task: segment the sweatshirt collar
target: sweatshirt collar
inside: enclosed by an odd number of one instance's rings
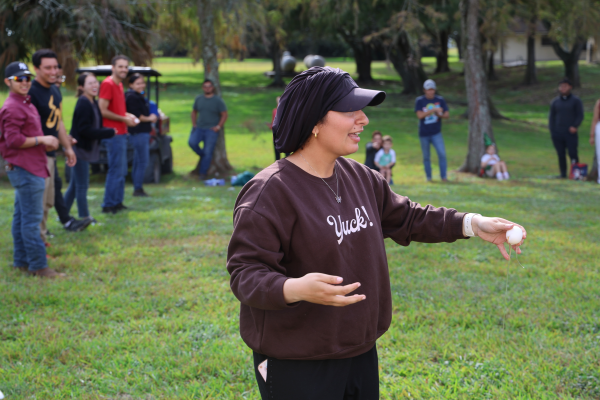
[[[560,95],[560,96],[562,100],[568,100],[572,95],[572,93],[568,93],[570,94],[566,96]]]

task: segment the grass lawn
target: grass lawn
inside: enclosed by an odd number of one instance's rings
[[[390,329],[378,342],[382,399],[600,399],[600,246],[599,188],[595,184],[557,180],[558,165],[545,123],[549,104],[563,69],[558,63],[539,64],[539,86],[521,87],[523,68],[499,69],[500,80],[491,84],[496,105],[510,120],[495,122],[494,127],[501,157],[507,161],[513,180],[501,182],[450,172],[450,184],[441,184],[434,165],[434,183],[425,184],[412,98],[402,96],[400,79],[382,61],[373,64],[374,76],[389,95],[383,105],[366,112],[371,121],[362,141],[375,129],[392,136],[399,161],[395,171],[395,191],[423,204],[441,205],[517,220],[529,230],[520,265],[505,263],[495,247],[474,239],[453,244],[418,244],[403,248],[388,240],[387,248],[395,314]],[[186,142],[190,128],[189,113],[203,77],[201,67],[180,59],[158,59],[154,65],[164,74],[160,108],[171,117],[176,172],[146,189],[153,197],[133,199],[131,183],[127,184],[125,204],[131,209],[116,216],[100,214],[104,177],[94,176],[89,193],[90,209],[100,224],[76,235],[64,231],[51,213],[50,230],[55,234],[48,252],[50,266],[67,273],[69,278],[50,282],[29,278],[11,269],[12,255],[11,221],[13,192],[6,178],[0,178],[0,389],[8,399],[258,399],[250,352],[239,336],[238,302],[230,291],[226,264],[226,249],[232,229],[232,210],[239,188],[206,188],[187,175],[196,161]],[[258,171],[273,162],[272,138],[266,126],[280,90],[265,87],[268,81],[261,73],[271,66],[267,60],[222,63],[223,97],[231,112],[226,134],[229,159],[238,171]],[[466,156],[467,121],[459,117],[466,107],[462,66],[453,58],[451,73],[434,76],[454,115],[443,127],[450,170],[458,168]],[[581,129],[580,159],[590,164],[594,153],[587,142],[593,102],[600,93],[600,68],[581,64],[583,88],[577,91],[585,103],[586,119]],[[72,91],[65,91],[64,111],[68,127],[75,102]],[[340,59],[330,64],[354,72],[354,63]],[[363,161],[363,150],[352,157]],[[434,60],[425,60],[430,71]],[[7,94],[0,92],[0,104]]]

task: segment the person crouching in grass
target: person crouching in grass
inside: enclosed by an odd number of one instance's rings
[[[291,400],[371,400],[379,398],[379,375],[376,341],[389,329],[392,319],[392,293],[384,239],[389,238],[406,247],[413,241],[430,243],[449,242],[475,235],[495,245],[506,259],[506,231],[517,225],[504,219],[462,213],[450,208],[423,206],[393,192],[381,174],[345,156],[358,152],[361,133],[369,121],[362,109],[380,104],[385,98],[384,92],[359,88],[347,72],[329,67],[313,67],[293,78],[286,88],[277,110],[273,130],[277,151],[293,153],[261,171],[243,187],[236,201],[234,212],[234,227],[228,250],[227,262],[231,290],[240,302],[240,331],[242,339],[253,351],[255,375],[262,399]],[[512,248],[520,254],[519,243]]]
[[[0,111],[0,152],[6,163],[6,171],[11,184],[15,189],[15,207],[12,224],[12,232],[14,248],[14,267],[33,275],[52,278],[65,275],[48,268],[45,245],[40,235],[40,225],[43,215],[43,199],[45,187],[45,179],[50,176],[47,164],[46,151],[55,151],[60,144],[55,136],[44,136],[39,114],[28,93],[31,87],[31,74],[26,64],[21,62],[13,62],[6,67],[4,80],[10,91],[9,95]]]
[[[383,136],[383,148],[378,151],[375,157],[375,164],[379,169],[379,171],[390,185],[392,174],[392,169],[396,162],[396,156],[395,152],[392,148],[392,139],[389,135]]]
[[[500,160],[499,156],[497,154],[495,145],[491,144],[486,147],[486,153],[482,156],[481,163],[481,167],[485,172],[488,177],[492,177],[496,176],[497,180],[508,180],[510,177],[508,172],[507,167],[505,162]]]

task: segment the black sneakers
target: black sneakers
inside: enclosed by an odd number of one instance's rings
[[[135,189],[133,193],[133,196],[136,197],[149,197],[149,195],[142,189]]]
[[[91,221],[87,218],[80,220],[74,219],[76,218],[71,218],[64,226],[67,231],[74,232],[79,232],[87,228],[91,223]]]
[[[115,214],[120,211],[128,209],[128,207],[127,207],[121,203],[118,204],[118,205],[111,207],[102,207],[102,213],[109,214]]]

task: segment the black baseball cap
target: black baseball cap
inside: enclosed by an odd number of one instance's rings
[[[22,62],[17,61],[10,63],[5,69],[5,78],[7,78],[13,76],[23,76],[28,75],[32,76],[33,74],[28,70],[28,66],[24,63]]]
[[[382,103],[386,97],[386,92],[381,91],[366,89],[356,87],[347,95],[334,104],[331,110],[341,112],[349,112],[361,110],[368,106],[376,106]]]

